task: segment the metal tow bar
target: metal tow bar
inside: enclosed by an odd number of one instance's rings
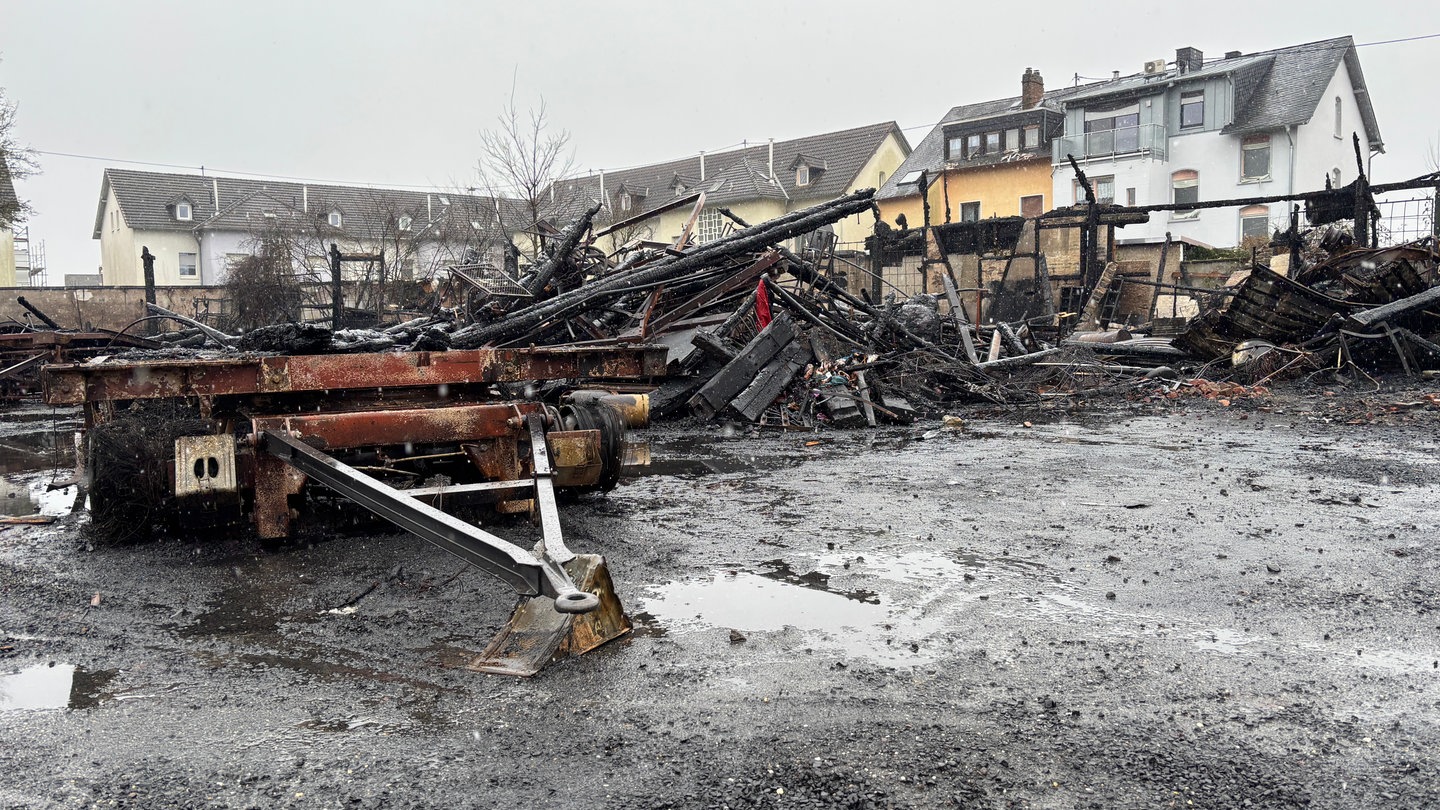
[[[575,614],[592,612],[601,604],[598,596],[580,590],[562,565],[575,557],[566,547],[560,535],[542,423],[533,415],[530,422],[532,442],[536,443],[536,482],[519,484],[536,490],[544,533],[533,554],[419,500],[403,490],[395,489],[282,432],[262,430],[258,438],[260,447],[316,481],[405,530],[507,582],[522,596],[546,596],[553,599],[556,612]]]

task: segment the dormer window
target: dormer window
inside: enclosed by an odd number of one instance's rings
[[[327,221],[330,226],[335,228],[339,228],[343,227],[343,215],[337,210],[331,210],[327,217]]]
[[[632,206],[632,198],[628,191],[622,191],[619,196],[619,207],[622,212],[627,212],[631,210]]]
[[[399,218],[398,223],[398,229],[401,231],[409,231],[411,228],[413,220],[410,216],[404,215]]]
[[[180,221],[193,221],[193,208],[190,202],[182,199],[176,202],[174,209],[175,213],[175,218]]]
[[[827,162],[822,158],[800,154],[788,167],[795,172],[795,185],[801,187],[813,184],[821,173],[828,168]]]

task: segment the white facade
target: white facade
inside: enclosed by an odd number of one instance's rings
[[[1084,201],[1065,156],[1066,152],[1120,151],[1110,143],[1120,134],[1085,133],[1086,120],[1114,112],[1135,116],[1135,135],[1125,132],[1126,144],[1138,147],[1124,154],[1110,154],[1076,159],[1087,177],[1113,189],[1112,202],[1128,206],[1177,203],[1177,181],[1183,194],[1196,194],[1199,201],[1272,196],[1320,190],[1336,169],[1342,186],[1356,178],[1351,132],[1359,132],[1363,151],[1371,144],[1345,61],[1340,61],[1316,109],[1305,123],[1242,135],[1221,132],[1234,118],[1234,84],[1232,74],[1210,72],[1193,78],[1171,75],[1149,87],[1142,85],[1120,100],[1079,98],[1066,104],[1066,137],[1056,144],[1053,192],[1057,206]],[[1116,239],[1125,242],[1162,240],[1166,232],[1215,247],[1234,247],[1242,241],[1242,219],[1266,219],[1265,233],[1288,227],[1290,207],[1286,202],[1246,208],[1221,208],[1190,212],[1153,212],[1149,222],[1118,229]],[[1268,136],[1269,172],[1245,176],[1246,143],[1259,150]],[[1203,122],[1181,126],[1181,95],[1192,101],[1203,93]],[[1340,106],[1339,135],[1336,128],[1335,104]]]

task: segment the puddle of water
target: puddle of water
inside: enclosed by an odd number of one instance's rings
[[[795,630],[803,634],[806,646],[891,666],[914,666],[935,663],[952,643],[955,629],[966,621],[960,615],[986,599],[983,586],[972,586],[958,573],[966,566],[955,559],[918,554],[900,558],[875,557],[862,571],[855,562],[845,571],[842,558],[829,559],[820,567],[829,569],[798,574],[780,559],[763,564],[763,571],[721,571],[705,579],[672,582],[655,588],[650,596],[640,601],[642,636],[677,635],[722,627],[749,633]],[[863,576],[880,585],[890,582],[895,588],[842,590],[831,584],[834,577]]]
[[[376,719],[363,718],[344,718],[314,719],[297,723],[294,728],[328,732],[346,732],[371,727],[379,728],[383,725]]]
[[[93,708],[108,696],[103,690],[117,673],[116,669],[91,671],[68,664],[51,664],[34,666],[16,673],[0,676],[0,710],[75,709]]]
[[[26,516],[31,515],[42,515],[58,517],[68,515],[73,508],[77,495],[77,488],[73,486],[52,490],[48,487],[50,482],[69,475],[55,471],[37,477],[21,476],[0,477],[0,515]]]
[[[776,455],[741,457],[728,456],[714,457],[679,457],[661,458],[651,457],[648,464],[625,467],[622,473],[628,477],[672,476],[676,477],[721,475],[743,473],[754,473],[795,467],[806,461],[804,457]]]
[[[1223,628],[1216,628],[1200,632],[1194,643],[1199,649],[1227,654],[1241,654],[1249,652],[1246,648],[1260,639],[1246,635],[1240,632]]]
[[[870,626],[883,622],[889,614],[878,602],[864,602],[826,591],[802,586],[747,572],[720,572],[705,580],[673,582],[659,587],[655,596],[644,600],[644,611],[675,630],[690,627],[726,627],[743,631],[776,631],[791,627],[803,630],[836,632]]]

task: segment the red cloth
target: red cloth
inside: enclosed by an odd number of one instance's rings
[[[758,329],[764,329],[771,323],[772,317],[769,297],[764,276],[759,281],[756,293],[756,314]]]

